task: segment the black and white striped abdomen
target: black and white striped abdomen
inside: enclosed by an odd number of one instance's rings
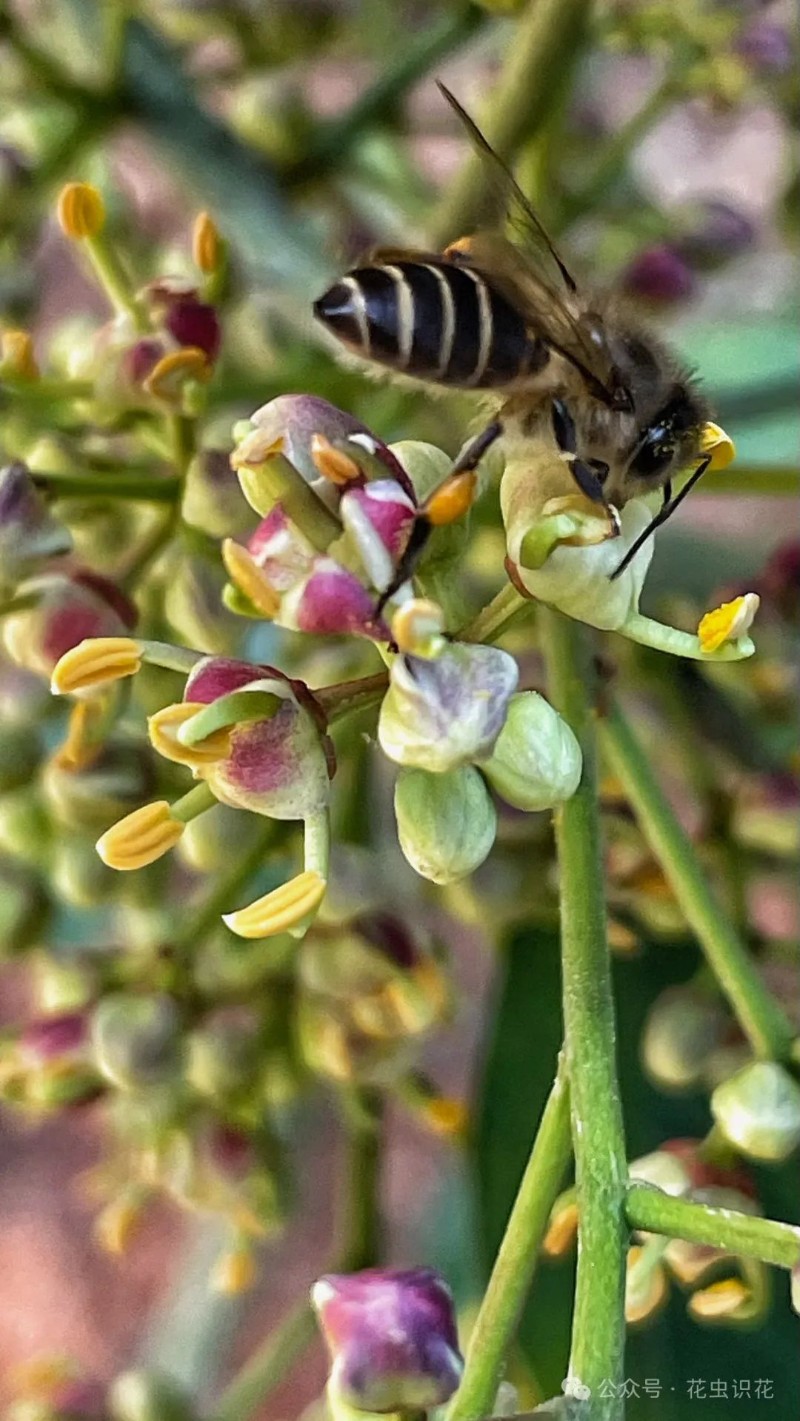
[[[419,378],[448,385],[479,389],[505,385],[524,375],[534,373],[545,365],[549,356],[547,345],[528,336],[523,319],[479,271],[450,262],[399,261],[356,268],[331,287],[314,305],[315,316],[347,346],[365,358]]]

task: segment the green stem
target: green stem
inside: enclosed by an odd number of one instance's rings
[[[511,583],[507,583],[485,607],[464,627],[456,634],[460,640],[485,643],[495,641],[519,613],[531,607],[531,601],[524,599]]]
[[[347,162],[354,147],[374,125],[382,121],[391,122],[398,106],[410,88],[443,59],[466,42],[486,21],[486,15],[477,6],[469,4],[444,13],[418,36],[410,34],[405,49],[356,100],[346,112],[323,127],[306,154],[282,174],[283,184],[289,188],[317,179]]]
[[[627,1191],[625,1208],[629,1227],[685,1240],[751,1257],[782,1268],[791,1269],[800,1264],[800,1228],[793,1225],[671,1196],[652,1186],[643,1184],[631,1184]]]
[[[174,503],[179,495],[181,487],[181,480],[173,477],[157,478],[150,477],[140,478],[117,477],[105,475],[74,475],[57,471],[47,472],[37,470],[32,474],[35,485],[46,488],[56,498],[87,495],[99,498],[119,498],[156,503]]]
[[[463,1379],[447,1413],[447,1421],[473,1421],[492,1412],[504,1365],[536,1267],[537,1256],[570,1154],[569,1089],[562,1055],[550,1095],[547,1100],[478,1315],[469,1338]]]
[[[385,694],[388,686],[388,677],[386,672],[379,672],[373,675],[333,684],[315,689],[312,694],[322,708],[329,722],[337,721],[353,711],[360,710],[379,702]]]
[[[591,9],[591,0],[537,0],[527,6],[520,18],[508,50],[507,60],[487,113],[486,137],[507,162],[511,162],[525,140],[534,135],[547,118],[565,83],[567,74],[581,53],[581,37]],[[485,204],[484,168],[480,156],[472,153],[445,197],[434,223],[433,242],[441,245],[470,231]]]
[[[330,1272],[355,1271],[376,1262],[380,1237],[379,1216],[377,1208],[380,1152],[380,1127],[377,1100],[369,1097],[357,1100],[348,1114],[347,1146],[341,1194],[342,1201],[340,1218],[341,1238],[338,1252]],[[302,1300],[287,1316],[283,1323],[248,1360],[223,1393],[213,1414],[213,1421],[245,1421],[259,1409],[268,1395],[315,1337],[316,1325],[310,1303]]]
[[[172,804],[170,810],[172,817],[187,823],[214,806],[217,802],[213,793],[205,783],[200,783]]]
[[[622,1376],[625,1333],[624,1308],[626,1233],[623,1207],[627,1168],[615,1056],[615,1028],[604,900],[594,718],[590,691],[594,678],[587,628],[548,608],[542,610],[542,630],[551,699],[578,738],[583,753],[583,776],[576,794],[556,812],[555,825],[560,881],[563,999],[566,1056],[570,1082],[580,1238],[567,1395],[592,1397],[591,1421],[618,1421],[624,1410],[617,1394]]]
[[[98,281],[113,307],[121,314],[129,316],[136,331],[141,332],[148,328],[142,309],[136,299],[117,252],[104,231],[84,240],[86,251]]]
[[[234,863],[229,873],[220,878],[195,913],[190,913],[183,926],[172,939],[173,951],[176,956],[200,943],[211,929],[217,927],[222,913],[229,909],[239,890],[263,865],[266,852],[274,837],[274,824],[268,821],[255,838],[250,849]]]
[[[783,1011],[765,987],[754,960],[714,896],[693,845],[673,811],[656,778],[645,753],[618,707],[602,723],[602,746],[613,771],[619,779],[639,821],[642,832],[659,861],[674,894],[742,1028],[759,1056],[787,1059],[795,1032]]]
[[[341,534],[343,527],[301,475],[282,454],[269,456],[258,468],[245,465],[238,468],[239,479],[244,493],[253,508],[263,516],[267,515],[279,501],[285,513],[318,552],[326,553],[333,540]]]

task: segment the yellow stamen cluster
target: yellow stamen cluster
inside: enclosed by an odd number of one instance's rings
[[[225,758],[230,750],[230,731],[222,729],[208,736],[197,745],[184,745],[180,738],[180,731],[191,719],[206,707],[201,703],[183,702],[166,706],[148,719],[148,734],[152,745],[164,758],[198,771]]]
[[[4,331],[0,340],[0,373],[7,378],[31,381],[38,379],[40,372],[35,357],[32,337],[28,331],[13,329]]]
[[[57,205],[57,217],[62,230],[67,237],[73,240],[81,240],[97,236],[105,224],[105,208],[100,192],[93,186],[87,183],[76,182],[65,185],[60,194]]]
[[[338,449],[322,434],[314,434],[311,439],[310,452],[313,463],[322,476],[336,485],[343,486],[360,476],[361,472],[357,463],[344,452]]]
[[[306,870],[287,883],[267,894],[246,907],[223,916],[223,920],[232,932],[245,939],[259,939],[271,937],[297,928],[318,909],[326,890],[326,881],[316,870]]]
[[[227,537],[222,543],[222,556],[225,567],[233,583],[266,618],[272,619],[280,609],[281,598],[246,548]]]
[[[99,856],[107,866],[120,871],[136,870],[154,862],[174,847],[184,832],[185,824],[173,817],[167,801],[157,801],[140,807],[111,827],[98,841],[96,847]]]
[[[705,614],[699,624],[697,633],[703,652],[712,654],[727,642],[736,640],[744,635],[750,629],[761,601],[757,593],[749,592]]]
[[[88,638],[68,651],[60,658],[53,671],[51,681],[51,692],[61,695],[83,695],[90,694],[118,680],[137,674],[141,666],[141,650],[138,641],[127,637]]]

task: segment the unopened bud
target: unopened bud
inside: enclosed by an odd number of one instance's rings
[[[103,1075],[120,1089],[135,1089],[173,1079],[180,1068],[183,1056],[179,1017],[174,1002],[167,996],[143,996],[125,993],[117,993],[104,997],[95,1010],[92,1021],[91,1032],[96,1062]]]
[[[494,842],[497,826],[497,815],[481,775],[472,766],[464,766],[443,774],[434,774],[421,770],[401,770],[396,785],[394,803],[400,846],[406,859],[421,876],[440,884],[454,882],[470,874],[485,860]]]
[[[747,1156],[768,1162],[779,1162],[787,1158],[800,1142],[800,1087],[782,1066],[772,1061],[756,1061],[748,1065],[734,1076],[717,1086],[711,1098],[711,1109],[715,1120],[727,1140]]]
[[[97,188],[87,183],[76,182],[67,184],[60,192],[57,207],[57,217],[62,230],[67,237],[76,240],[94,237],[102,230],[105,220],[105,210],[103,200]]]
[[[498,794],[516,808],[528,811],[546,810],[565,801],[573,795],[579,783],[582,769],[582,755],[577,739],[569,726],[545,699],[535,692],[523,692],[512,697],[505,722],[490,758],[481,763],[482,770]]]
[[[626,1273],[625,1318],[629,1324],[641,1323],[651,1317],[666,1301],[668,1290],[666,1273],[660,1262],[651,1260],[646,1246],[634,1246],[629,1250]]]
[[[726,1013],[717,1002],[689,988],[677,987],[662,993],[649,1012],[642,1039],[642,1056],[647,1071],[663,1087],[676,1090],[691,1089],[702,1077],[709,1057],[717,1045],[728,1024]]]

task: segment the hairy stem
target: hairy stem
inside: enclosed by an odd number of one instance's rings
[[[499,83],[493,93],[486,126],[486,137],[506,161],[512,161],[524,141],[536,133],[549,114],[561,91],[571,67],[581,52],[580,38],[591,9],[591,0],[537,0],[528,5],[520,17]],[[472,153],[445,198],[435,220],[432,234],[434,242],[443,244],[469,231],[481,211],[485,194],[484,170],[479,156]]]
[[[764,985],[755,962],[710,888],[705,871],[688,836],[673,811],[638,740],[618,707],[602,723],[602,746],[611,767],[622,784],[645,837],[662,868],[674,894],[740,1024],[758,1055],[787,1059],[795,1033],[783,1011]]]
[[[572,1101],[572,1128],[580,1225],[580,1238],[567,1395],[591,1398],[590,1421],[619,1421],[623,1406],[617,1394],[622,1374],[625,1332],[624,1307],[626,1232],[623,1208],[626,1179],[626,1156],[615,1059],[616,1043],[603,885],[594,721],[590,692],[594,674],[587,629],[550,608],[542,610],[542,630],[551,699],[578,738],[583,753],[583,776],[575,796],[556,812],[555,827],[559,868],[565,1046]]]
[[[552,1090],[547,1100],[485,1294],[470,1337],[463,1379],[447,1414],[447,1421],[473,1421],[492,1412],[504,1365],[535,1270],[539,1249],[547,1227],[549,1215],[570,1157],[569,1091],[564,1060],[562,1055]]]
[[[800,1228],[793,1225],[671,1196],[652,1186],[643,1184],[631,1184],[627,1191],[625,1208],[629,1225],[633,1228],[682,1239],[748,1256],[779,1267],[790,1269],[800,1264]]]

